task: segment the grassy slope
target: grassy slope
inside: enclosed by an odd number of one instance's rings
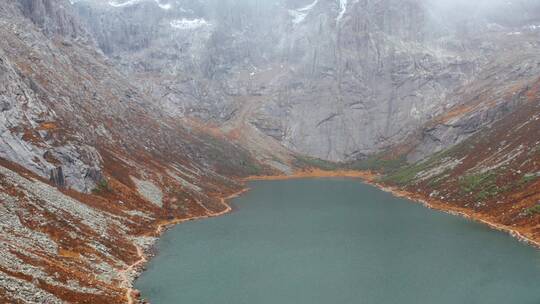
[[[462,143],[443,151],[436,153],[425,159],[409,165],[404,161],[405,153],[393,157],[389,152],[373,156],[366,160],[354,164],[355,168],[372,170],[382,173],[379,181],[384,184],[395,186],[408,191],[439,199],[454,205],[471,209],[494,217],[503,224],[531,227],[536,236],[540,236],[540,120],[538,115],[540,108],[537,97],[532,99],[520,106],[516,110],[493,125],[480,131]]]

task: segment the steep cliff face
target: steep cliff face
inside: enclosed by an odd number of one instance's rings
[[[330,160],[352,160],[364,157],[400,141],[437,114],[461,101],[459,88],[478,80],[477,75],[499,62],[506,67],[508,58],[500,52],[511,52],[521,59],[535,61],[534,46],[538,5],[531,1],[508,2],[502,1],[483,2],[472,5],[464,1],[449,3],[445,1],[333,1],[327,0],[305,1],[112,1],[84,0],[77,2],[76,7],[103,49],[118,66],[142,80],[146,87],[172,115],[196,117],[222,124],[230,120],[245,107],[245,99],[260,97],[255,107],[251,108],[248,123],[257,127],[258,131],[278,141],[293,151]],[[452,13],[466,10],[471,14]]]
[[[18,163],[44,177],[50,177],[52,181],[62,186],[72,187],[81,191],[89,191],[94,186],[99,175],[91,172],[99,172],[100,160],[95,149],[87,145],[77,138],[68,139],[61,129],[61,114],[54,109],[64,107],[69,102],[68,97],[61,93],[60,81],[70,83],[57,72],[70,63],[67,56],[57,56],[54,52],[70,44],[64,37],[71,37],[76,34],[75,27],[63,27],[68,21],[73,23],[74,17],[67,17],[62,13],[61,6],[52,2],[22,2],[2,6],[1,10],[3,30],[0,34],[3,41],[0,56],[2,103],[2,110],[0,114],[2,118],[0,142],[0,157]],[[54,43],[46,38],[21,16],[21,12],[43,27],[43,33],[61,39]],[[53,88],[53,84],[58,84],[58,88]],[[69,2],[63,4],[69,7]]]
[[[32,20],[32,22],[41,28],[46,35],[60,35],[73,38],[84,35],[85,31],[81,28],[77,19],[73,13],[73,9],[71,5],[68,1],[46,0],[25,0],[18,2],[25,16]]]
[[[425,34],[427,19],[423,10],[416,2],[400,1],[391,2],[379,1],[371,2],[367,1],[348,4],[342,15],[332,15],[322,1],[313,7],[304,21],[293,26],[288,44],[294,69],[288,73],[283,83],[287,83],[272,100],[268,107],[286,113],[281,127],[283,135],[281,139],[287,146],[297,151],[330,160],[347,160],[361,158],[401,139],[424,122],[432,115],[443,108],[447,93],[467,80],[478,64],[473,55],[461,56],[439,44],[428,41]],[[259,121],[271,116],[273,111],[262,111]],[[278,96],[286,96],[285,100]]]

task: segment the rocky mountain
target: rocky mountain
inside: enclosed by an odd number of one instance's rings
[[[221,125],[233,119],[246,105],[245,99],[257,99],[256,105],[250,105],[248,124],[255,126],[260,133],[277,141],[295,152],[336,161],[361,159],[400,141],[432,118],[461,101],[463,87],[472,83],[481,87],[483,73],[507,73],[509,65],[533,66],[529,74],[534,75],[538,58],[535,53],[538,37],[538,5],[533,1],[491,1],[469,4],[464,1],[341,1],[329,0],[307,1],[113,1],[81,0],[74,5],[105,54],[124,72],[140,80],[142,86],[174,117],[193,117]],[[520,80],[519,75],[508,75],[515,80]],[[454,12],[470,11],[465,15]]]
[[[314,167],[374,170],[381,174],[378,181],[519,230],[531,238],[540,238],[540,156],[539,83],[540,4],[533,0],[504,1],[384,0],[57,0],[16,0],[0,2],[0,295],[0,303],[132,303],[131,283],[142,252],[149,249],[164,225],[190,219],[218,215],[228,210],[222,199],[242,188],[241,177],[264,174],[289,174],[300,167]]]
[[[405,142],[353,165],[355,168],[375,170],[382,173],[377,182],[403,190],[422,200],[431,202],[439,208],[454,211],[495,223],[519,232],[531,239],[538,239],[540,235],[540,148],[539,88],[540,83],[538,79],[525,85],[515,84],[504,93],[498,100],[489,95],[488,99],[481,95],[463,105],[459,105],[437,117]],[[467,134],[458,144],[445,146],[450,137],[454,142],[458,133]],[[409,160],[429,151],[429,156],[416,162]],[[434,148],[442,146],[446,147],[437,152]]]

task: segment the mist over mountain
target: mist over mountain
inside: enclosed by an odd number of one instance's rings
[[[490,221],[529,240],[539,240],[540,164],[540,2],[533,0],[168,0],[16,0],[0,2],[0,233],[0,303],[125,303],[132,293],[131,285],[137,272],[134,266],[162,232],[164,224],[224,214],[230,210],[223,198],[242,190],[246,176],[309,174],[320,171],[370,171],[376,178],[370,180],[459,212]]]
[[[193,117],[223,125],[246,105],[238,99],[255,96],[262,100],[251,108],[248,123],[256,127],[262,136],[269,137],[294,151],[330,160],[355,160],[394,144],[409,135],[434,116],[455,104],[454,91],[473,81],[494,62],[507,60],[507,53],[529,53],[536,46],[537,18],[538,5],[531,1],[380,1],[202,1],[102,1],[82,0],[75,5],[89,32],[93,34],[103,52],[125,72],[140,75],[147,89],[168,112],[179,117]],[[536,56],[530,53],[529,60],[536,60]]]

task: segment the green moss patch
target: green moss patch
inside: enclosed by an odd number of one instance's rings
[[[387,174],[398,170],[407,164],[406,161],[406,157],[403,155],[396,158],[391,159],[385,158],[379,155],[372,155],[366,159],[353,162],[347,165],[350,169],[359,170],[370,170],[382,172]]]
[[[526,212],[527,215],[533,215],[540,214],[540,203],[535,206],[527,209]]]
[[[343,169],[343,165],[339,163],[329,161],[317,158],[306,156],[296,156],[295,161],[295,166],[301,168],[316,168],[329,171]]]
[[[92,191],[92,193],[97,195],[109,192],[112,192],[112,189],[109,184],[107,180],[108,179],[101,179],[96,185],[96,186]]]
[[[434,168],[441,163],[442,160],[450,155],[450,150],[447,150],[436,153],[426,160],[422,161],[416,163],[411,165],[405,166],[401,168],[395,172],[382,178],[382,182],[387,182],[403,186],[409,185],[415,181],[418,174],[421,172]],[[440,179],[439,182],[443,182]]]

